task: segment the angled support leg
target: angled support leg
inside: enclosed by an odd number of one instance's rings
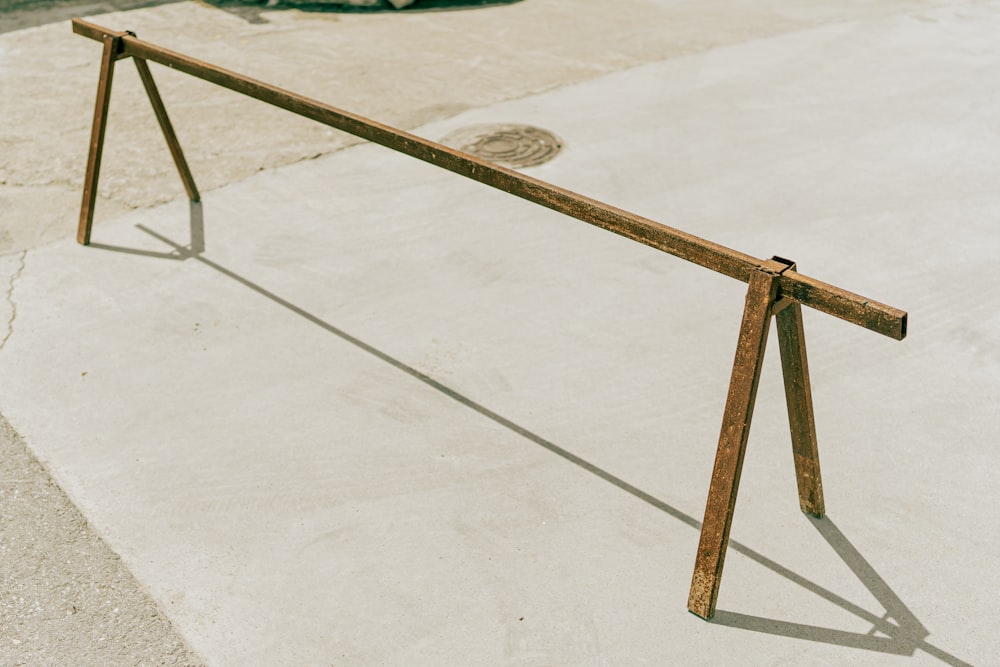
[[[706,508],[688,602],[688,610],[705,619],[710,619],[714,614],[746,447],[773,309],[778,291],[778,273],[759,268],[750,278],[743,317]]]
[[[188,196],[192,202],[200,202],[200,196],[191,173],[184,156],[146,61],[137,57],[133,57],[137,69],[153,108],[157,119]]]
[[[793,302],[776,314],[777,331],[781,357],[788,416],[791,435],[800,506],[802,512],[821,518],[825,511],[812,400],[802,318],[801,305]]]
[[[97,189],[106,128],[114,68],[120,47],[121,39],[119,35],[103,35],[103,51],[88,158],[87,168],[84,182],[83,197],[77,235],[77,242],[84,245],[90,244],[90,239],[97,193]]]

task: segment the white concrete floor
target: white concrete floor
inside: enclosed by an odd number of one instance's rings
[[[786,15],[811,25],[625,68],[521,98],[483,103],[417,130],[431,139],[474,122],[525,122],[552,130],[567,143],[562,154],[530,174],[758,256],[791,256],[806,273],[910,311],[910,335],[901,344],[808,310],[806,322],[829,518],[814,522],[798,512],[776,351],[765,367],[717,617],[707,624],[684,610],[742,303],[743,285],[378,147],[363,145],[255,174],[207,192],[198,210],[179,200],[101,219],[90,249],[72,242],[74,219],[67,215],[64,239],[2,257],[17,315],[0,356],[0,408],[208,664],[811,665],[990,665],[996,660],[997,508],[998,278],[1000,51],[1000,2],[943,5],[878,3],[866,15],[827,20],[789,3]],[[545,7],[570,19],[585,13],[578,4],[531,2],[441,17],[482,20]],[[647,2],[630,17],[647,31],[666,3]],[[221,147],[245,134],[235,127],[215,130]],[[143,180],[107,161],[107,179]],[[204,236],[205,252],[188,253],[192,228]],[[166,156],[150,150],[151,168],[169,173]],[[264,50],[239,56],[262,64],[275,57]],[[114,94],[142,99],[127,79]],[[202,148],[179,132],[194,163]],[[138,17],[180,10],[172,5],[133,13]]]

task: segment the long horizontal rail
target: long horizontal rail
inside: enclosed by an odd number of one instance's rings
[[[72,22],[74,33],[99,41],[112,36],[120,39],[119,58],[133,57],[154,62],[289,111],[469,178],[744,282],[749,282],[752,272],[764,266],[764,261],[607,204],[486,161],[440,144],[306,97],[141,40],[129,33],[112,31],[76,17]],[[779,278],[779,295],[897,340],[905,338],[907,321],[906,312],[794,272],[785,272]]]

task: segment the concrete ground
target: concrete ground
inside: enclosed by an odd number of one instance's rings
[[[464,11],[345,14],[262,9],[253,22],[215,7],[181,2],[102,16],[95,21],[434,138],[470,124],[523,122],[550,129],[566,142],[562,154],[528,173],[755,255],[792,257],[804,272],[910,311],[910,336],[901,344],[808,310],[806,320],[829,517],[814,521],[798,513],[776,352],[765,367],[717,616],[707,624],[684,610],[743,297],[741,284],[438,170],[156,68],[156,75],[205,199],[189,207],[132,71],[124,62],[116,86],[92,248],[72,242],[100,47],[58,23],[0,33],[4,90],[0,136],[0,284],[8,285],[0,359],[0,410],[191,648],[205,664],[814,665],[989,665],[996,659],[997,457],[1000,301],[997,284],[1000,69],[1000,2],[755,3],[526,0]]]
[[[0,551],[3,567],[0,583],[0,662],[5,665],[156,665],[182,666],[200,664],[143,587],[59,488],[6,421],[0,418],[0,454],[3,464],[0,486]]]

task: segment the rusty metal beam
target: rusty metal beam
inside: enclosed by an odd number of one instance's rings
[[[744,282],[765,264],[762,260],[520,173],[494,164],[434,142],[306,97],[141,40],[127,33],[111,31],[78,18],[73,20],[73,31],[96,41],[112,35],[121,41],[121,56],[151,61],[243,94],[416,158],[668,253]],[[806,276],[789,272],[777,278],[779,295],[898,340],[906,336],[907,313],[903,311]]]

